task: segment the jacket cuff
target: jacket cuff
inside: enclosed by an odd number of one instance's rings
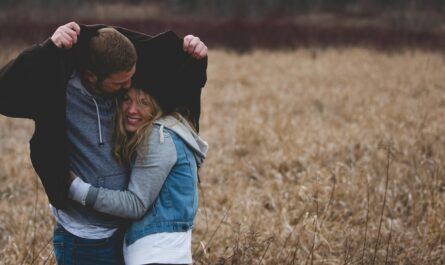
[[[55,49],[59,49],[54,43],[51,39],[52,38],[49,38],[47,39],[43,42],[39,44],[42,48],[50,50]]]
[[[86,196],[85,203],[86,206],[89,207],[93,207],[96,201],[98,196],[99,188],[91,186],[90,185],[88,192]]]
[[[68,195],[69,198],[82,204],[83,205],[85,205],[86,201],[87,194],[91,185],[83,181],[78,177],[76,177],[74,181],[71,184]]]

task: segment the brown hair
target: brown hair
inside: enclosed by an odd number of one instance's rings
[[[110,27],[97,30],[97,35],[92,37],[89,44],[88,58],[84,66],[85,70],[91,70],[98,78],[100,80],[105,78],[111,74],[117,72],[130,70],[136,63],[137,59],[137,53],[135,48],[129,39],[115,29]]]

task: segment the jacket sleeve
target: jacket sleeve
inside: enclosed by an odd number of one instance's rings
[[[173,31],[167,31],[137,45],[138,57],[137,70],[133,78],[133,85],[142,89],[154,97],[158,102],[165,113],[180,112],[183,116],[192,121],[196,128],[198,128],[200,113],[200,100],[202,88],[208,79],[206,73],[208,57],[198,60],[183,50],[183,39],[179,38]]]
[[[39,95],[38,91],[41,86],[45,85],[45,78],[48,78],[48,69],[47,64],[51,62],[57,52],[57,48],[49,38],[45,43],[35,45],[25,50],[14,59],[1,68],[0,73],[0,114],[12,117],[23,118],[34,118],[38,111],[39,101]]]
[[[164,131],[164,142],[160,143],[160,138],[159,127],[155,126],[151,132],[148,140],[148,144],[143,144],[138,148],[136,161],[132,169],[129,185],[127,190],[123,191],[112,190],[99,187],[90,186],[87,194],[84,200],[85,204],[100,212],[109,214],[125,218],[136,219],[140,218],[146,214],[156,199],[163,185],[165,180],[176,162],[177,157],[176,152],[176,148],[171,137],[168,132]],[[78,196],[70,196],[70,198],[82,203],[82,195]],[[78,191],[73,191],[71,186],[70,193],[74,194]]]
[[[183,83],[186,87],[180,92],[184,94],[180,97],[184,100],[183,104],[189,111],[189,119],[191,120],[199,133],[199,122],[201,110],[201,97],[202,89],[205,85],[207,80],[207,71],[208,57],[198,60],[188,55],[187,55],[183,69],[182,74]]]

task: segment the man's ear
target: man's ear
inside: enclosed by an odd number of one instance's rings
[[[96,73],[95,75],[92,71],[88,70],[84,70],[83,74],[84,80],[88,82],[90,84],[96,84],[98,79]]]

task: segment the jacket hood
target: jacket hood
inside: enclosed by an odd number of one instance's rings
[[[201,138],[197,133],[196,134],[185,119],[179,120],[172,116],[167,116],[157,120],[153,123],[161,126],[160,132],[162,132],[164,126],[165,127],[171,130],[177,134],[193,151],[197,160],[199,165],[202,164],[206,156],[208,149],[208,143]],[[163,134],[161,133],[161,138]]]

